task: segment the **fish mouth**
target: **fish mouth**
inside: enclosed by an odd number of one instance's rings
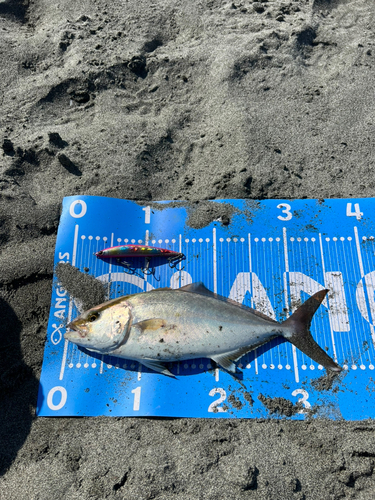
[[[64,338],[72,342],[74,342],[82,339],[86,337],[86,332],[80,328],[72,322],[66,326],[67,331],[64,333]]]

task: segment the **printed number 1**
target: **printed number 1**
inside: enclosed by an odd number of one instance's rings
[[[352,210],[352,203],[347,203],[346,216],[350,217],[351,216],[355,216],[357,220],[360,220],[363,215],[364,214],[360,211],[360,207],[358,203],[354,204],[354,213]]]
[[[290,220],[292,218],[291,207],[289,204],[284,203],[277,205],[278,210],[279,209],[283,208],[285,209],[281,212],[286,214],[284,217],[279,215],[278,218],[279,220],[286,221]]]
[[[146,206],[148,207],[145,207],[141,210],[145,211],[145,224],[150,224],[151,209],[150,206]]]
[[[131,391],[134,395],[133,411],[139,411],[140,407],[140,401],[141,391],[141,387],[136,387],[138,388],[134,389]]]

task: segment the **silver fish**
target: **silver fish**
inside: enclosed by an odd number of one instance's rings
[[[164,363],[197,358],[210,358],[223,368],[233,373],[236,371],[236,362],[245,354],[279,336],[283,337],[315,361],[330,370],[338,372],[342,370],[313,339],[309,330],[311,319],[329,290],[322,290],[311,297],[294,312],[286,321],[279,323],[253,309],[241,305],[211,292],[200,282],[177,289],[164,288],[118,298],[97,306],[83,313],[67,326],[70,330],[65,333],[65,338],[78,345],[95,352],[138,361],[147,367],[166,375],[173,376]]]

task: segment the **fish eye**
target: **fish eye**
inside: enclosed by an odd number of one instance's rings
[[[103,251],[98,251],[97,253],[98,255],[102,255],[103,253]]]
[[[100,316],[101,315],[97,312],[94,312],[96,313],[92,313],[88,318],[88,321],[93,322],[97,320]]]

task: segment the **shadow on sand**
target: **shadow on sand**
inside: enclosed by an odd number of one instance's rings
[[[16,457],[19,450],[24,443],[29,433],[34,416],[34,409],[37,399],[38,381],[34,376],[31,369],[24,363],[20,345],[22,325],[15,313],[8,303],[0,297],[0,417],[0,476],[6,472]]]
[[[237,369],[235,374],[228,372],[223,368],[218,365],[212,360],[208,358],[200,358],[184,360],[177,362],[166,362],[164,364],[172,374],[176,377],[193,375],[208,372],[212,372],[217,368],[222,371],[228,373],[235,379],[241,382],[244,378],[244,370],[247,365],[254,363],[255,357],[264,354],[268,351],[276,346],[284,343],[285,339],[279,337],[258,348],[257,353],[252,351],[245,355],[236,363]],[[144,366],[140,367],[140,362],[108,355],[104,355],[90,351],[81,347],[77,347],[80,351],[101,362],[105,365],[112,366],[131,372],[138,372],[140,368],[144,373],[158,373]]]

